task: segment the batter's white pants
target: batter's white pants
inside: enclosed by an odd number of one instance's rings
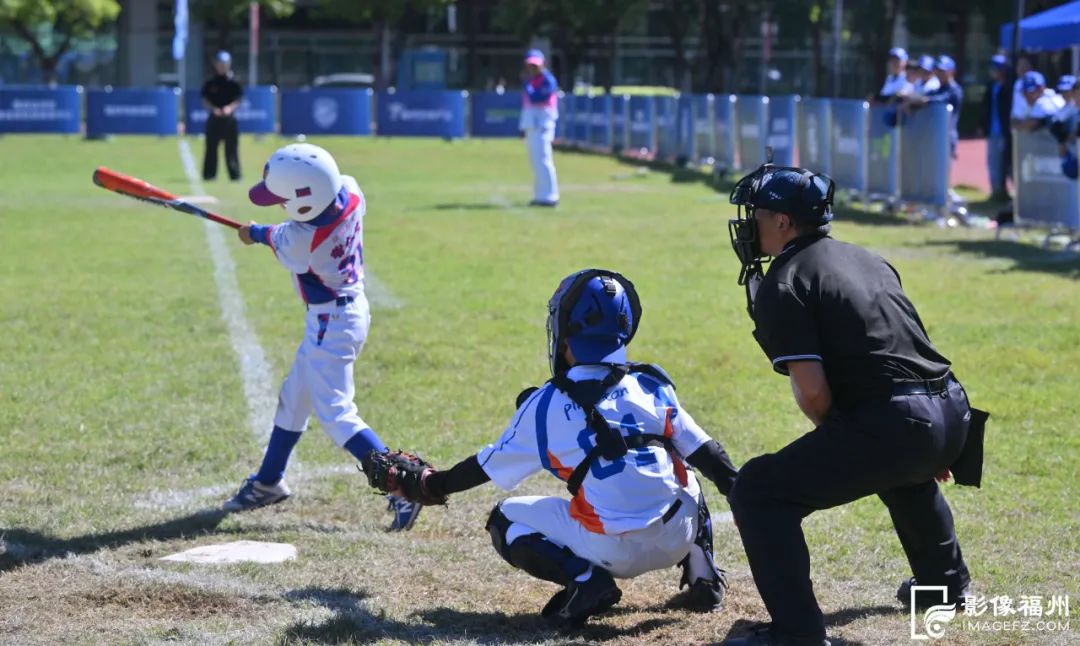
[[[560,546],[567,547],[576,555],[607,570],[614,576],[620,578],[632,578],[649,571],[672,567],[688,555],[694,544],[697,528],[697,499],[684,489],[679,495],[683,505],[667,522],[658,521],[644,529],[616,535],[599,534],[588,530],[569,514],[569,500],[557,497],[526,496],[509,498],[501,503],[501,511],[512,523],[507,532],[506,543],[512,543],[517,537],[531,533],[538,533]],[[713,579],[712,573],[700,572],[690,578],[691,582],[698,578]],[[696,559],[691,559],[691,566],[696,565]]]
[[[370,323],[369,305],[362,295],[351,303],[341,306],[332,303],[309,306],[306,316],[304,337],[296,353],[293,365],[280,390],[274,424],[283,429],[297,432],[306,430],[310,415],[314,412],[327,435],[340,447],[357,433],[370,427],[359,417],[354,400],[355,392],[353,366],[365,342]]]
[[[556,202],[560,199],[556,173],[553,157],[552,144],[555,132],[555,121],[547,118],[540,127],[529,127],[526,131],[526,140],[528,152],[534,175],[534,199],[539,201]]]

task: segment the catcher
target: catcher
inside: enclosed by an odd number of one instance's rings
[[[529,388],[518,396],[517,411],[501,439],[443,473],[406,454],[370,453],[363,468],[373,486],[424,504],[445,504],[448,495],[492,481],[508,491],[542,468],[566,483],[572,498],[527,496],[504,499],[491,511],[486,527],[499,554],[513,567],[562,586],[540,613],[562,627],[580,627],[588,617],[606,611],[622,598],[613,577],[632,578],[648,571],[682,565],[681,587],[690,586],[674,603],[697,611],[719,610],[726,590],[725,574],[713,563],[711,522],[705,500],[687,462],[711,480],[726,496],[737,473],[725,451],[679,405],[669,376],[657,366],[627,363],[626,349],[640,322],[641,306],[631,281],[614,272],[589,268],[563,279],[549,303],[548,333],[551,380],[539,388]]]

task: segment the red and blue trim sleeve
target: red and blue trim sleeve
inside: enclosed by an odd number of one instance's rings
[[[250,236],[253,241],[270,246],[272,246],[270,239],[270,233],[273,227],[270,225],[260,225],[256,224],[250,226]]]

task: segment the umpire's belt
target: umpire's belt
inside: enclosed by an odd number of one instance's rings
[[[941,395],[948,391],[949,384],[953,382],[954,378],[951,372],[948,372],[941,377],[935,379],[915,381],[895,383],[892,388],[892,396],[925,395]]]
[[[682,506],[682,499],[678,497],[675,501],[664,514],[662,517],[662,522],[665,524],[671,520],[676,514]]]

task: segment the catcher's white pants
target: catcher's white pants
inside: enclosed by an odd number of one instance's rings
[[[552,144],[555,132],[555,119],[546,118],[537,126],[529,127],[526,131],[526,140],[528,152],[534,176],[534,199],[540,201],[555,202],[559,200],[559,194],[556,171],[553,159]]]
[[[360,295],[352,302],[342,306],[331,303],[307,306],[304,337],[297,351],[293,365],[280,390],[274,424],[283,429],[293,431],[306,431],[310,415],[315,412],[323,429],[338,446],[342,447],[352,436],[369,427],[358,414],[354,399],[355,392],[353,366],[365,342],[370,323],[369,306],[364,296]]]
[[[599,534],[588,530],[569,514],[569,500],[557,497],[525,496],[506,499],[501,505],[501,511],[512,523],[507,532],[507,545],[520,536],[532,533],[539,533],[558,545],[567,547],[578,556],[609,571],[614,577],[631,578],[648,571],[672,567],[686,557],[693,545],[697,529],[697,497],[684,489],[679,495],[683,505],[666,523],[659,521],[643,529],[616,535]],[[713,577],[702,572],[699,576]]]

